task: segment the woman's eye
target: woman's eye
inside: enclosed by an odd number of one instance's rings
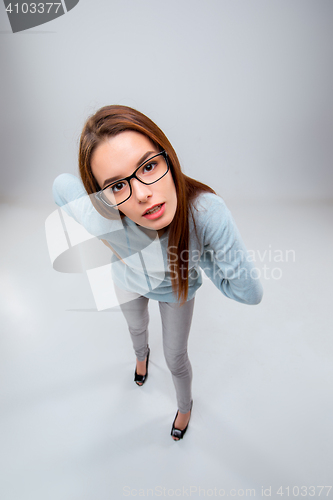
[[[144,172],[147,172],[148,173],[152,171],[156,166],[156,162],[152,162],[150,163],[145,165],[144,168]]]
[[[120,182],[114,185],[109,189],[111,189],[113,193],[118,192],[122,189],[123,189],[123,188],[125,184],[122,182]]]

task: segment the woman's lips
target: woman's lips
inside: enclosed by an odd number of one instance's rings
[[[144,217],[151,220],[158,218],[162,216],[165,210],[165,203],[162,203],[160,209],[157,211],[152,213],[144,214],[143,217]]]

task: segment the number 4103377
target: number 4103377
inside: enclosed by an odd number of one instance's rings
[[[33,14],[37,13],[41,14],[45,13],[49,14],[54,5],[54,12],[57,13],[59,8],[62,4],[61,3],[39,3],[22,3],[20,6],[18,3],[14,4],[10,3],[5,10],[9,13],[21,13],[26,14],[28,13]]]

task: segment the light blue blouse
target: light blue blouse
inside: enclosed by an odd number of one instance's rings
[[[53,193],[55,203],[86,230],[89,234],[107,241],[114,251],[111,257],[112,269],[112,278],[118,287],[163,302],[177,302],[177,298],[172,289],[170,271],[167,254],[169,230],[159,237],[156,231],[148,230],[138,225],[127,217],[111,220],[105,218],[97,212],[79,179],[72,174],[62,174],[54,180]],[[193,204],[193,215],[195,222],[195,232],[192,216],[189,217],[190,231],[190,240],[189,249],[183,257],[189,262],[189,283],[188,300],[192,299],[202,283],[201,268],[224,295],[239,302],[247,304],[257,304],[262,300],[263,290],[256,271],[229,210],[223,200],[218,196],[211,193],[200,193]],[[177,259],[176,250],[171,248],[171,259]]]

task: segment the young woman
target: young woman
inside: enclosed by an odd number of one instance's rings
[[[262,287],[231,215],[223,200],[209,187],[183,174],[176,153],[164,133],[149,118],[132,108],[117,105],[103,107],[87,120],[81,135],[79,154],[79,169],[82,182],[71,174],[63,174],[55,180],[53,190],[55,201],[89,232],[104,241],[112,250],[112,275],[119,303],[128,325],[136,356],[135,381],[141,387],[147,380],[150,350],[148,343],[148,299],[158,300],[162,320],[163,348],[167,365],[171,372],[177,396],[178,410],[172,425],[171,434],[174,440],[182,439],[187,429],[193,404],[191,391],[192,371],[187,351],[187,347],[196,290],[202,285],[200,266],[223,294],[232,299],[247,304],[258,304],[262,297]]]

